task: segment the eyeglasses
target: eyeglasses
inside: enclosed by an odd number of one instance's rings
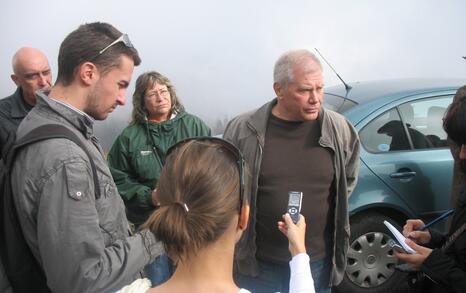
[[[122,34],[121,36],[111,43],[106,47],[103,49],[99,51],[99,55],[103,54],[105,51],[114,45],[120,42],[123,42],[126,47],[130,48],[134,48],[134,47],[129,38],[127,34]]]
[[[162,89],[158,91],[155,90],[151,91],[146,95],[143,97],[150,99],[154,98],[155,97],[167,97],[169,93],[168,89]]]
[[[232,154],[235,159],[237,163],[239,172],[240,188],[240,200],[239,204],[240,212],[243,205],[244,199],[245,178],[244,177],[245,162],[243,157],[240,151],[236,146],[229,142],[223,139],[215,137],[194,137],[190,138],[184,139],[171,146],[168,150],[166,154],[167,157],[174,150],[186,143],[191,141],[200,142],[210,142],[218,145],[227,150],[231,154]]]

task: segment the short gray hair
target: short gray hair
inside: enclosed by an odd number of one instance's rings
[[[311,59],[315,65],[304,69],[307,72],[311,73],[319,70],[322,71],[322,66],[318,58],[314,54],[309,51],[305,49],[299,49],[297,50],[291,50],[281,55],[276,62],[274,68],[274,83],[278,83],[282,88],[287,88],[288,84],[294,81],[294,72],[293,74],[294,67],[305,59]]]

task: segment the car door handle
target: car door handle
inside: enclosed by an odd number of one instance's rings
[[[416,176],[416,172],[412,171],[407,171],[409,172],[398,172],[390,174],[390,178],[399,179],[406,179],[411,178],[415,176]]]

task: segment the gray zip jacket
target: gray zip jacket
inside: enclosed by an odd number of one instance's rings
[[[96,166],[100,184],[101,198],[96,200],[91,166],[87,155],[79,146],[67,139],[50,139],[26,146],[18,153],[12,169],[12,187],[23,233],[28,244],[43,270],[47,279],[47,285],[54,292],[114,292],[136,279],[145,265],[154,260],[163,250],[161,244],[155,241],[154,235],[147,230],[130,237],[124,205],[111,176],[97,139],[93,134],[93,122],[91,118],[48,97],[43,93],[38,93],[37,104],[19,126],[17,134],[18,139],[34,128],[47,124],[60,124],[66,126],[78,135],[89,150]]]
[[[321,126],[321,136],[318,143],[323,147],[332,149],[334,154],[335,186],[335,209],[332,269],[329,285],[336,286],[342,281],[346,265],[346,255],[349,245],[350,230],[347,199],[356,185],[359,166],[359,139],[357,133],[351,124],[340,114],[322,108],[318,118]],[[250,214],[249,227],[237,245],[235,257],[238,272],[246,275],[255,276],[259,273],[256,257],[256,204],[258,185],[258,180],[263,152],[266,128],[271,111],[276,103],[275,99],[256,110],[240,115],[229,122],[224,133],[224,138],[232,142],[241,150],[250,170],[252,175],[250,187]]]

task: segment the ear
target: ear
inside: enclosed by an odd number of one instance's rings
[[[78,73],[77,75],[81,81],[82,82],[86,85],[89,86],[93,84],[99,77],[99,72],[96,65],[91,62],[85,62],[78,67]]]
[[[276,82],[273,85],[274,90],[277,97],[280,98],[281,96],[281,89],[282,91],[280,84]]]
[[[241,209],[241,213],[238,222],[238,228],[243,231],[246,230],[248,224],[250,208],[249,209],[249,205],[244,205]]]
[[[13,74],[10,76],[12,80],[16,85],[16,86],[20,86],[19,79],[19,77],[17,75]]]

